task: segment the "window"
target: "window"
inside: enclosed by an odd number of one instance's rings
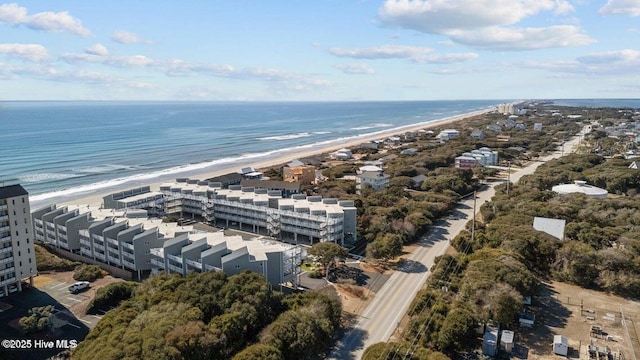
[[[17,220],[14,220],[14,221],[15,226],[19,225],[18,224]]]
[[[21,255],[21,251],[18,251],[18,257],[22,256]]]
[[[19,233],[16,229],[16,236],[19,236]]]
[[[29,238],[26,239],[27,244],[29,244]]]
[[[25,203],[25,197],[22,197],[22,203]]]
[[[150,249],[148,249],[144,252],[147,254],[150,254]]]
[[[240,267],[239,263],[238,265],[237,263],[234,267],[237,269],[241,268]]]
[[[25,231],[28,235],[28,228],[25,228]]]
[[[23,208],[23,214],[26,214],[26,208]]]
[[[15,205],[15,199],[12,199],[12,204]]]
[[[20,242],[18,240],[17,242],[17,246],[19,247],[20,246]]]
[[[30,254],[30,248],[27,249],[29,254]]]
[[[19,261],[19,265],[21,268],[22,264],[22,261]]]
[[[144,244],[146,245],[150,245],[150,241],[145,241]]]
[[[32,259],[30,257],[28,260],[29,263],[32,263]]]

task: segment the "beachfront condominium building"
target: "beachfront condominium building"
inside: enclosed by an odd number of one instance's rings
[[[56,248],[57,252],[71,259],[98,265],[116,276],[139,280],[154,272],[163,271],[185,275],[193,271],[223,271],[230,276],[246,270],[258,272],[274,287],[286,282],[295,282],[296,268],[301,263],[303,251],[298,247],[264,239],[245,240],[238,236],[225,236],[223,232],[207,232],[194,230],[192,226],[180,225],[174,222],[164,222],[158,218],[149,218],[145,209],[110,209],[82,206],[63,206],[59,208],[54,205],[33,211],[34,223],[40,225],[41,240]]]
[[[34,247],[34,232],[31,217],[28,192],[19,184],[0,186],[0,296],[8,295],[11,291],[22,291],[22,281],[28,278],[31,284],[37,272]]]
[[[282,191],[271,191],[264,189],[234,185],[225,190],[217,183],[192,179],[178,179],[173,183],[162,184],[159,189],[165,196],[165,213],[183,217],[200,218],[216,226],[236,228],[258,234],[270,236],[283,240],[309,244],[328,241],[344,244],[345,239],[355,239],[356,229],[356,210],[353,201],[340,201],[335,199],[295,194],[288,198],[282,198]]]
[[[180,233],[184,233],[194,230],[189,226],[180,226],[175,223],[164,223],[158,218],[148,218],[147,210],[135,209],[107,209],[88,206],[61,206],[52,205],[33,211],[33,219],[37,240],[54,247],[63,255],[76,260],[99,265],[117,276],[141,278],[152,270],[150,248],[161,246],[166,239]]]
[[[287,283],[296,283],[297,268],[304,257],[303,251],[300,247],[282,243],[260,237],[249,240],[244,239],[238,235],[227,236],[222,232],[193,232],[186,234],[182,234],[164,242],[161,247],[151,249],[152,258],[151,262],[154,267],[154,271],[162,271],[184,275],[190,272],[217,271],[222,271],[229,275],[233,275],[247,270],[261,274],[272,286],[277,286]]]

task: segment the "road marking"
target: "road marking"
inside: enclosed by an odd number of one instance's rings
[[[66,298],[69,300],[70,300],[74,301],[78,303],[85,301],[83,300],[79,300],[74,298],[68,297]]]
[[[89,315],[95,317],[99,319],[100,319],[104,316],[93,315]]]
[[[81,329],[81,327],[77,325],[73,324],[69,322],[67,324],[78,329]]]
[[[59,303],[67,308],[73,306],[62,302],[59,302]]]
[[[92,322],[88,321],[89,320],[79,319],[81,321],[87,324],[92,324]]]

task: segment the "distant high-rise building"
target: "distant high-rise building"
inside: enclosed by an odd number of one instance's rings
[[[6,186],[0,186],[0,296],[5,296],[12,292],[22,290],[22,281],[28,278],[32,285],[34,277],[37,273],[34,246],[34,234],[29,202],[28,192],[19,184]]]

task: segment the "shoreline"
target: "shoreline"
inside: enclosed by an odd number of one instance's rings
[[[76,204],[99,206],[102,202],[102,198],[108,194],[136,187],[149,185],[152,191],[158,191],[161,184],[167,182],[171,182],[178,178],[188,177],[202,180],[238,171],[243,167],[252,167],[256,169],[263,169],[287,163],[295,159],[315,156],[328,153],[343,148],[351,148],[367,142],[411,131],[426,130],[441,126],[461,123],[468,119],[491,112],[494,109],[488,108],[445,118],[387,129],[344,140],[338,139],[330,141],[326,144],[316,144],[302,145],[295,148],[279,151],[273,151],[280,154],[264,159],[245,159],[245,161],[236,161],[208,166],[208,168],[192,170],[186,170],[146,181],[142,179],[126,181],[99,189],[91,190],[69,194],[64,193],[71,189],[63,189],[52,192],[53,195],[43,199],[36,198],[43,194],[34,195],[35,199],[30,198],[31,211],[53,204],[68,205],[78,205]]]

